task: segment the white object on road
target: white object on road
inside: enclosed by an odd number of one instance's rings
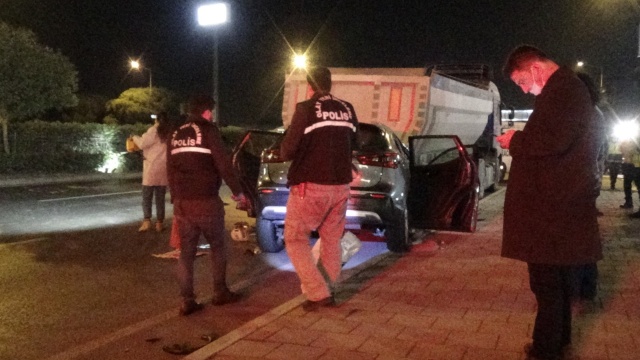
[[[343,265],[354,255],[360,250],[362,244],[358,237],[347,230],[344,234],[340,241],[341,249],[341,259]],[[319,238],[314,245],[312,249],[312,255],[317,264],[319,258],[321,242],[321,238]]]

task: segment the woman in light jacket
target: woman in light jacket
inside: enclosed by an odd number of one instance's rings
[[[141,232],[151,230],[152,204],[153,199],[155,196],[156,210],[156,217],[155,230],[160,233],[163,229],[163,223],[165,216],[165,196],[168,183],[166,165],[166,142],[170,135],[171,127],[166,113],[163,112],[157,115],[154,125],[147,130],[142,136],[133,136],[133,140],[138,147],[142,150],[144,159],[143,163],[142,190],[142,204],[144,219],[138,231]]]

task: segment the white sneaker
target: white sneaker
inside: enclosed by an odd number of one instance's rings
[[[163,227],[163,222],[161,221],[157,221],[155,225],[155,228],[156,232],[162,232],[164,228]]]
[[[139,229],[137,230],[140,232],[145,232],[151,229],[151,224],[150,220],[146,219],[144,219]]]

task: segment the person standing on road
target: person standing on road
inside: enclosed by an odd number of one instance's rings
[[[243,205],[246,201],[237,178],[224,148],[220,132],[216,125],[212,123],[212,112],[215,102],[208,96],[197,95],[189,100],[189,116],[185,123],[173,133],[168,148],[168,170],[169,184],[174,206],[174,220],[178,229],[180,240],[180,252],[178,272],[182,302],[180,314],[185,316],[202,309],[203,305],[197,302],[193,282],[194,263],[199,239],[202,234],[210,246],[210,254],[213,283],[213,305],[221,305],[237,301],[241,296],[230,291],[226,283],[226,272],[227,258],[225,242],[226,236],[224,217],[224,205],[218,194],[223,179],[232,191],[234,200]]]
[[[331,306],[335,303],[330,288],[339,277],[341,266],[341,256],[340,241],[344,231],[349,190],[349,184],[352,180],[352,152],[356,145],[357,126],[358,122],[353,105],[330,94],[331,86],[331,73],[326,67],[317,67],[310,70],[307,76],[307,81],[315,94],[308,100],[297,104],[290,126],[287,130],[280,148],[282,159],[292,161],[288,174],[288,185],[290,189],[285,220],[284,236],[287,252],[301,282],[301,290],[307,299],[302,306],[305,311],[313,311],[322,306]],[[309,241],[312,230],[318,230],[321,240],[318,264],[325,270],[328,280],[324,278],[313,258]]]
[[[620,169],[622,162],[622,156],[619,149],[618,145],[610,135],[609,139],[608,152],[606,164],[607,172],[608,170],[610,181],[610,190],[614,191],[616,188],[617,178],[620,173]]]
[[[141,136],[133,136],[132,138],[135,144],[142,150],[143,156],[142,197],[142,206],[144,219],[138,231],[142,233],[151,229],[152,206],[153,199],[155,198],[156,210],[156,217],[155,230],[162,233],[165,214],[165,202],[166,188],[168,184],[166,164],[166,143],[172,130],[166,112],[161,112],[155,119],[155,123]]]
[[[598,172],[595,174],[596,178],[596,198],[600,195],[604,170],[604,165],[608,150],[607,133],[608,127],[604,115],[598,106],[600,99],[600,94],[593,81],[586,73],[577,73],[578,78],[586,85],[589,92],[590,98],[598,116],[597,123],[597,128],[600,144],[597,162]],[[597,294],[598,273],[597,262],[583,264],[579,267],[576,273],[575,296],[580,299],[587,300],[594,300]],[[597,211],[598,216],[602,216],[603,212]]]
[[[623,177],[623,187],[625,198],[625,202],[619,207],[623,209],[629,209],[633,208],[633,195],[632,186],[634,183],[639,190],[640,188],[640,155],[637,148],[636,139],[630,139],[621,142],[619,146],[623,162],[621,166]]]
[[[505,196],[502,256],[526,262],[528,266],[530,286],[536,298],[538,306],[533,332],[533,343],[524,346],[528,359],[559,359],[571,346],[571,302],[574,274],[579,265],[593,263],[603,258],[596,211],[596,177],[599,146],[598,117],[586,87],[570,68],[559,66],[540,50],[532,46],[524,45],[512,50],[502,71],[524,92],[536,96],[535,107],[523,131],[509,131],[497,138],[502,147],[508,149],[513,158],[510,177]]]

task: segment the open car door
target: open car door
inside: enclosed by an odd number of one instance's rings
[[[454,135],[449,136],[439,135],[411,136],[409,140],[410,156],[410,183],[407,204],[409,211],[409,225],[414,228],[474,232],[477,224],[479,194],[479,186],[476,166],[458,137]]]
[[[232,163],[235,170],[239,176],[241,185],[248,202],[246,210],[249,217],[256,217],[257,185],[263,151],[274,147],[278,147],[284,135],[280,132],[255,130],[248,130],[233,150]]]

